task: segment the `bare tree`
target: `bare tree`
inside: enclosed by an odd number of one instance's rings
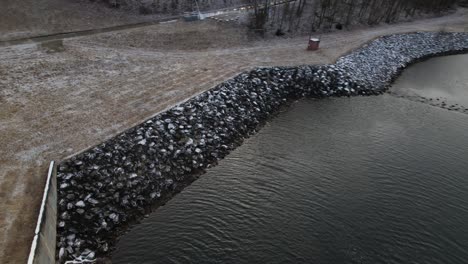
[[[260,12],[256,11],[256,16],[260,16],[259,22],[269,20],[269,26],[277,32],[283,32],[283,28],[290,32],[295,32],[306,29],[311,31],[322,30],[328,31],[334,27],[341,29],[343,24],[346,28],[353,24],[358,24],[375,25],[383,22],[388,23],[393,23],[405,18],[413,17],[423,13],[428,13],[437,14],[452,7],[458,0],[294,0],[273,7],[271,12]],[[260,19],[265,13],[268,17]]]

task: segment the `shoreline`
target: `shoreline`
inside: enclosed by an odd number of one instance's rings
[[[292,101],[306,97],[319,98],[334,96],[378,95],[384,92],[407,66],[437,56],[466,53],[468,49],[468,33],[432,33],[428,32],[393,35],[381,37],[338,59],[335,64],[318,66],[272,67],[258,68],[241,74],[160,114],[116,136],[61,163],[58,168],[58,223],[57,252],[62,252],[61,260],[77,258],[89,259],[108,256],[119,235],[150,211],[162,205],[201,175],[208,168],[214,165],[242,143],[244,139],[255,133],[282,108]]]
[[[268,42],[260,41],[249,42],[242,32],[212,21],[194,24],[169,23],[142,28],[69,39],[64,41],[65,50],[57,53],[48,53],[36,44],[20,45],[0,48],[0,69],[6,74],[0,80],[0,86],[3,86],[2,123],[3,142],[0,186],[5,199],[1,206],[3,213],[0,222],[4,227],[0,233],[1,241],[0,262],[11,263],[26,262],[32,241],[48,167],[51,160],[60,162],[89,149],[154,116],[243,72],[260,67],[333,64],[340,57],[380,36],[405,33],[441,31],[466,32],[466,22],[467,9],[460,8],[455,14],[434,18],[423,18],[402,23],[353,28],[349,31],[325,33],[321,49],[316,52],[305,51],[307,38],[298,36],[290,39],[279,38]],[[208,32],[215,32],[223,38],[213,37]],[[168,46],[166,39],[178,40]],[[198,44],[194,50],[193,40]]]

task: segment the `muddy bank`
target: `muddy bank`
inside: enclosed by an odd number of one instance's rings
[[[201,174],[207,168],[214,165],[231,151],[242,143],[243,139],[254,133],[267,120],[290,101],[306,97],[318,98],[332,96],[376,95],[383,93],[404,68],[410,64],[433,56],[466,52],[468,48],[468,33],[415,33],[382,37],[341,58],[334,65],[260,68],[239,75],[192,99],[156,116],[125,132],[60,164],[58,178],[58,230],[57,251],[62,260],[75,258],[90,259],[108,254],[117,236],[127,228],[129,224],[144,217],[150,207],[162,204]]]

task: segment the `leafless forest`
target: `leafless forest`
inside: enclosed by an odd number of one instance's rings
[[[370,25],[375,25],[383,22],[388,23],[392,23],[413,18],[418,16],[431,15],[437,15],[451,9],[457,2],[457,0],[343,0],[300,0],[288,2],[280,5],[274,4],[280,0],[273,1],[269,0],[250,0],[251,4],[255,7],[251,22],[251,28],[259,32],[272,31],[279,35],[297,32],[306,33],[320,30],[327,31],[334,29],[343,29],[357,24]]]
[[[250,5],[255,8],[248,26],[253,30],[260,33],[270,32],[279,35],[294,33],[305,33],[317,31],[329,31],[333,29],[340,29],[347,28],[353,25],[374,25],[384,22],[389,24],[422,16],[438,15],[449,10],[458,2],[465,2],[457,0],[298,0],[282,3],[286,0],[90,0],[94,1],[100,1],[112,7],[127,9],[131,9],[141,14],[153,14],[157,13],[172,14],[178,14],[182,12],[200,10],[211,10],[246,5]]]

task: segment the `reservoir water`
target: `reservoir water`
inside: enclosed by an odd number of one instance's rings
[[[112,257],[113,263],[395,263],[468,263],[468,115],[462,111],[468,107],[463,98],[467,96],[468,56],[462,55],[427,61],[408,69],[391,90],[395,93],[369,97],[337,98],[299,101],[273,119],[259,132],[164,206],[158,209],[121,238]],[[405,99],[404,89],[410,82],[412,91],[421,95],[429,102],[444,94],[456,94],[449,100],[456,100],[461,110],[451,111],[423,102]],[[441,75],[432,72],[450,67],[458,69]],[[421,67],[428,69],[425,74],[417,74]],[[461,69],[453,65],[461,62],[466,66]],[[427,82],[413,80],[412,76],[416,79],[425,78]]]

